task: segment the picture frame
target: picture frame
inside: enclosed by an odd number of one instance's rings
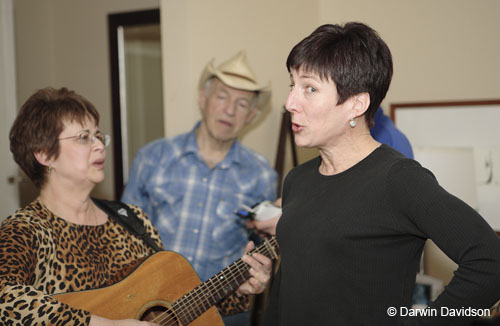
[[[433,172],[440,184],[451,193],[463,200],[479,212],[498,234],[500,233],[500,99],[484,100],[434,102],[394,103],[390,105],[390,115],[395,124],[408,138],[413,148],[416,160]]]

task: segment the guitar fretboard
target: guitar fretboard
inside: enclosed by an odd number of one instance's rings
[[[235,262],[205,282],[196,287],[192,291],[180,298],[171,305],[181,325],[187,325],[227,295],[236,289],[250,277],[249,269],[251,267],[241,259]],[[267,239],[259,246],[247,254],[251,255],[254,253],[260,253],[273,260],[278,258],[278,246],[275,236]]]

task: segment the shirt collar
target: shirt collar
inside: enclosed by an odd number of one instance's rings
[[[195,130],[200,126],[201,122],[202,121],[198,121],[192,129],[188,134],[184,145],[184,151],[182,151],[186,154],[196,154],[196,156],[198,152],[198,148],[195,134]]]

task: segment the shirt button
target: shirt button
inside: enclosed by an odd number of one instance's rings
[[[199,230],[198,229],[194,229],[193,231],[195,234],[199,233]]]
[[[202,201],[201,203],[200,201],[198,204],[199,207],[202,207],[203,205]]]
[[[202,182],[205,183],[209,180],[205,177],[203,179],[202,177]]]
[[[189,261],[192,261],[193,259],[190,255],[188,258]]]

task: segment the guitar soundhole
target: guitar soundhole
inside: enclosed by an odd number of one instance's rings
[[[174,313],[170,310],[165,307],[161,306],[155,306],[145,311],[145,312],[139,320],[151,322],[164,326],[180,326],[176,317]]]

